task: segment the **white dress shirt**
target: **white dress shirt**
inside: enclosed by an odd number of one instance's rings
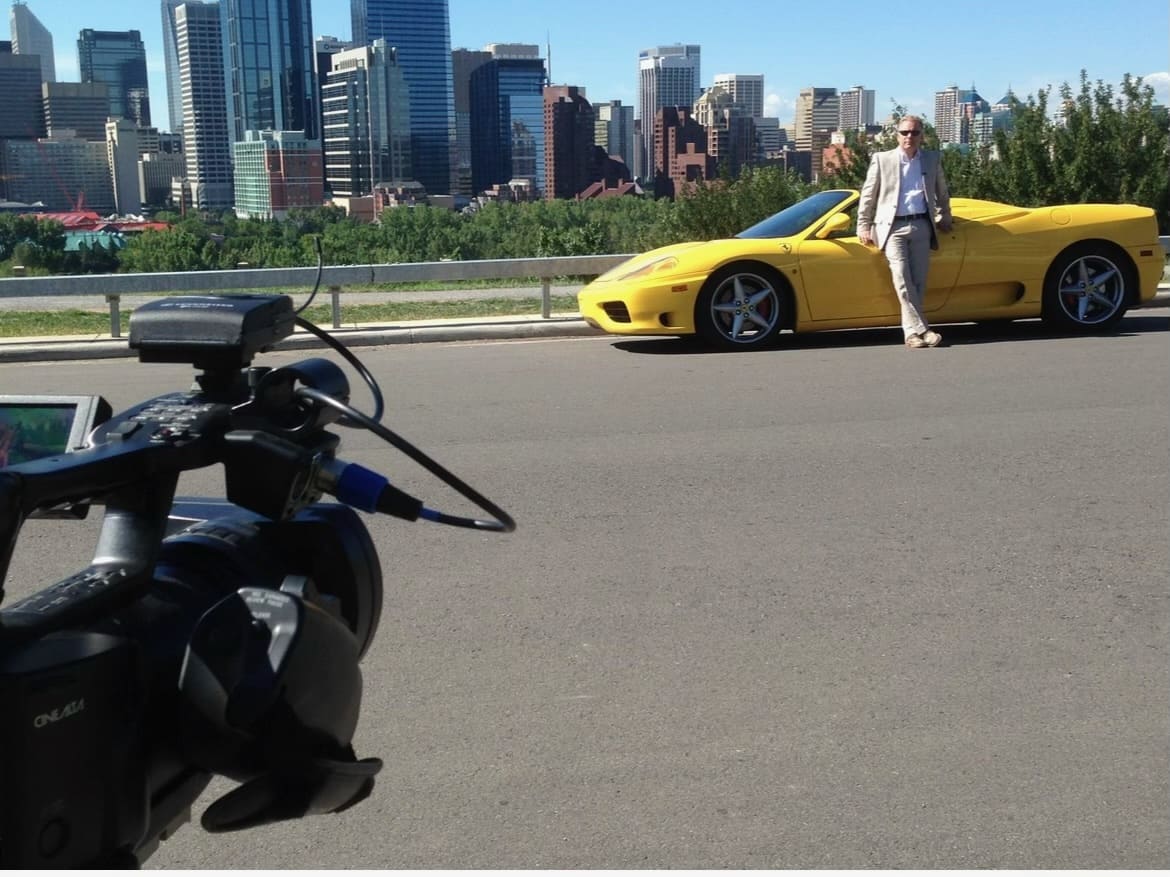
[[[916,151],[913,157],[907,157],[904,153],[899,156],[901,176],[900,183],[898,216],[918,214],[925,214],[927,210],[927,203],[924,190],[925,186],[920,157],[920,153]]]

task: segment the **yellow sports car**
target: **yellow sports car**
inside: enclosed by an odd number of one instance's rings
[[[717,346],[734,349],[764,346],[785,329],[800,332],[900,325],[900,310],[883,253],[860,243],[856,234],[857,190],[827,190],[813,195],[729,239],[671,245],[634,257],[597,278],[578,293],[580,314],[593,326],[618,335],[696,335]],[[987,201],[953,198],[953,231],[939,234],[939,249],[932,252],[924,308],[932,324],[1039,318],[1064,330],[1102,331],[1113,327],[1129,308],[1154,297],[1165,263],[1153,210],[1140,206],[1091,204],[1023,208]]]

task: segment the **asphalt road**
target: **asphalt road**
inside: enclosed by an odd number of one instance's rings
[[[1056,338],[1025,322],[999,331],[953,327],[939,350],[906,351],[893,330],[800,337],[773,351],[711,355],[673,340],[618,341],[608,338],[392,346],[361,351],[388,397],[387,423],[514,513],[520,528],[506,537],[370,518],[386,576],[386,601],[378,637],[363,666],[367,686],[356,750],[386,760],[372,798],[345,814],[217,837],[188,824],[147,863],[162,868],[1170,868],[1170,608],[1167,595],[1170,432],[1170,310],[1133,312],[1112,337]],[[4,392],[103,392],[117,407],[190,383],[186,368],[109,361],[0,364]],[[95,521],[27,523],[8,582],[12,594],[71,571],[88,560]],[[467,510],[399,455],[346,430],[341,451],[444,509]],[[218,473],[185,475],[181,491],[219,491]]]

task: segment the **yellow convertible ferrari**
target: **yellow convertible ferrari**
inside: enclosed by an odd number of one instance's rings
[[[830,190],[817,193],[729,239],[671,245],[634,257],[597,278],[578,293],[580,314],[591,325],[617,335],[696,335],[717,346],[734,349],[764,346],[785,329],[800,333],[834,329],[899,326],[899,308],[883,253],[860,243],[856,234],[857,190]],[[1165,264],[1153,210],[1140,206],[1087,204],[1026,208],[979,200],[953,198],[953,230],[940,234],[939,249],[932,252],[924,307],[932,324],[1040,318],[1062,330],[1105,331],[1116,325],[1128,308],[1153,298]]]

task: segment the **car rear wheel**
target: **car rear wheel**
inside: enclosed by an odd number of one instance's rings
[[[789,300],[787,287],[777,272],[765,265],[753,264],[728,265],[710,276],[697,297],[695,308],[695,324],[697,333],[707,342],[724,349],[740,349],[763,346],[778,335],[785,324]]]
[[[1131,271],[1123,256],[1109,245],[1087,243],[1068,248],[1054,261],[1047,278],[1044,293],[1043,314],[1044,320],[1057,328],[1083,330],[1106,330],[1115,326],[1125,314],[1130,302]]]

